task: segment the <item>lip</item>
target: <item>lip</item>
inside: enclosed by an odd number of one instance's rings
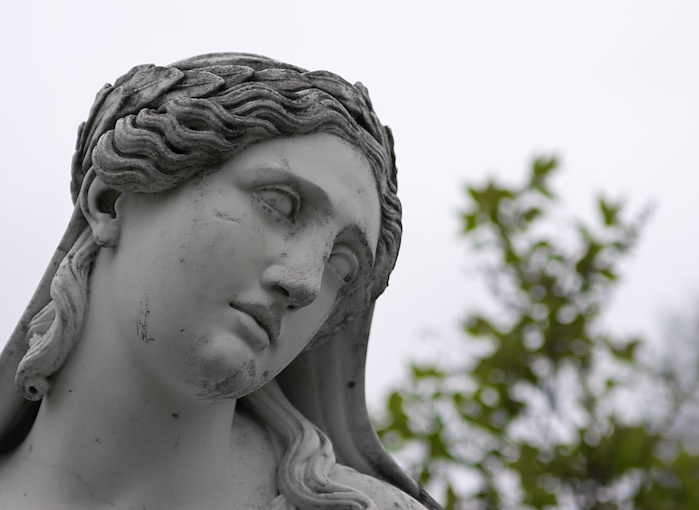
[[[265,306],[260,304],[240,303],[231,302],[230,307],[251,317],[255,322],[265,333],[267,337],[268,343],[275,342],[279,336],[281,326],[281,322],[280,318]]]

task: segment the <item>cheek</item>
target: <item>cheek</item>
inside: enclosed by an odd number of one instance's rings
[[[117,263],[115,272],[113,298],[120,315],[122,324],[128,324],[139,340],[146,343],[178,335],[181,329],[189,329],[187,322],[189,311],[194,311],[198,304],[204,301],[207,284],[206,275],[202,270],[208,265],[202,256],[208,251],[213,253],[212,247],[203,246],[201,237],[194,228],[171,227],[139,237],[131,237],[129,244],[120,246],[115,258]]]

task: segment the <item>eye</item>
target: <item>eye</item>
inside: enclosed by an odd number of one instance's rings
[[[292,222],[296,220],[300,207],[301,200],[297,192],[293,188],[281,187],[266,188],[255,192],[256,197],[277,214]]]
[[[355,277],[359,267],[359,263],[357,257],[347,246],[339,245],[334,248],[328,259],[327,263],[336,274],[346,283],[351,281]]]

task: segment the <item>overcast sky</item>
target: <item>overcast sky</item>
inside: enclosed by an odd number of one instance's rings
[[[397,268],[375,314],[367,381],[372,404],[391,386],[399,384],[406,360],[449,345],[458,335],[458,325],[464,311],[485,299],[472,261],[458,235],[464,184],[496,175],[511,182],[521,181],[534,154],[561,155],[564,169],[553,185],[571,211],[592,218],[594,194],[603,191],[613,198],[626,198],[630,212],[639,212],[648,202],[657,205],[633,257],[624,267],[624,282],[606,316],[611,329],[658,336],[664,315],[674,310],[691,315],[699,291],[699,240],[694,227],[699,215],[699,29],[699,2],[602,1],[572,2],[550,1],[365,1],[341,2],[292,0],[234,2],[54,1],[13,2],[0,10],[2,186],[0,190],[0,345],[8,337],[30,297],[68,221],[72,209],[68,190],[70,163],[78,124],[85,119],[97,89],[140,63],[165,64],[197,54],[218,51],[255,52],[312,69],[327,69],[368,86],[379,117],[394,130],[399,169],[399,193],[404,205],[404,240]]]

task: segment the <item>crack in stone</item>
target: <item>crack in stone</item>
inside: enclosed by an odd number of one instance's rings
[[[241,221],[217,209],[214,212],[215,216],[219,219],[230,222],[240,225]]]

